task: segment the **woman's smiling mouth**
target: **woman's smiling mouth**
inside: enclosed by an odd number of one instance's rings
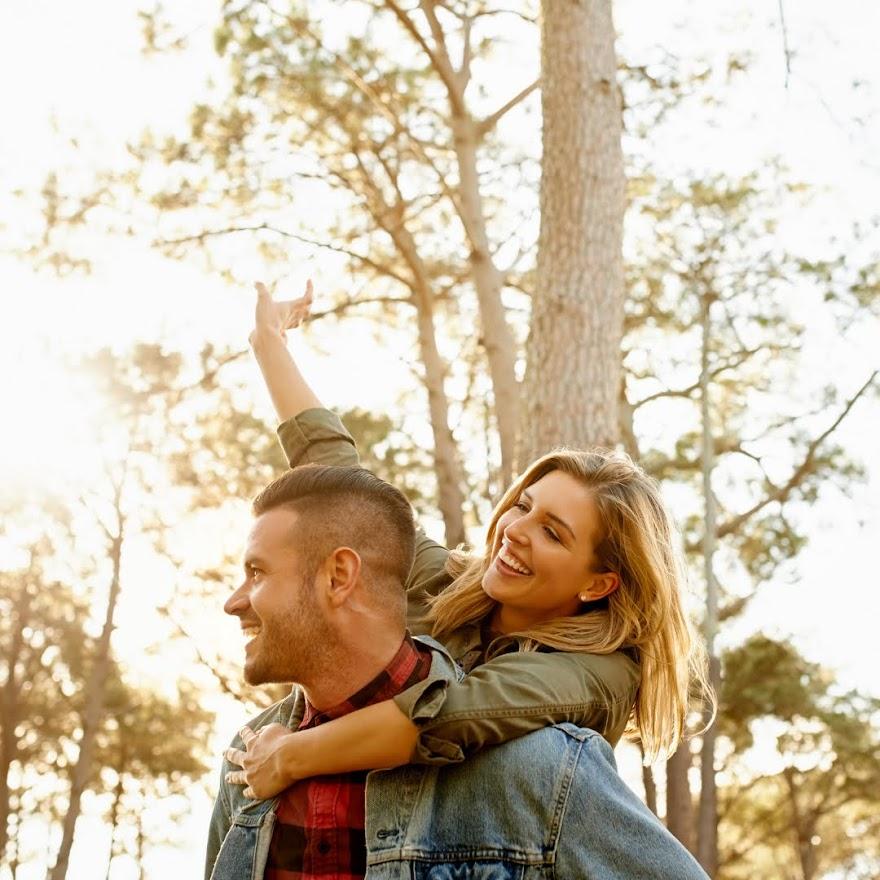
[[[496,557],[496,564],[501,572],[505,574],[524,576],[532,575],[534,573],[529,569],[509,551],[506,545],[503,542]]]

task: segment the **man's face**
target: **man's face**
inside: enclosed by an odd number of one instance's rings
[[[223,606],[226,613],[238,617],[247,640],[245,648],[244,679],[252,685],[274,682],[307,684],[313,671],[320,667],[322,647],[331,643],[328,625],[316,596],[314,571],[307,570],[302,549],[295,545],[297,513],[278,507],[258,517],[249,536],[244,557],[244,580]]]

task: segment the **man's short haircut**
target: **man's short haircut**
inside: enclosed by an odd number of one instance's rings
[[[311,577],[325,559],[338,547],[350,547],[360,555],[364,571],[364,582],[371,588],[380,591],[385,599],[397,598],[401,611],[405,606],[403,587],[414,561],[415,545],[415,525],[410,504],[400,491],[365,469],[355,466],[304,465],[291,470],[268,485],[253,501],[253,512],[256,517],[276,508],[289,509],[298,515],[293,537]]]

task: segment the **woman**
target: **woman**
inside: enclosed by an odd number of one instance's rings
[[[648,760],[674,751],[682,733],[692,678],[706,689],[702,658],[683,611],[681,592],[684,574],[677,536],[655,485],[627,456],[615,452],[559,450],[540,458],[519,477],[500,502],[488,527],[485,551],[479,556],[450,552],[421,534],[408,587],[410,629],[438,637],[468,675],[439,694],[419,684],[397,697],[311,729],[293,733],[277,725],[242,733],[248,750],[227,756],[245,769],[228,775],[229,782],[248,783],[248,796],[270,797],[296,780],[317,775],[417,763],[445,763],[555,723],[568,722],[600,731],[613,746],[626,730],[640,739]],[[302,377],[287,348],[285,332],[306,317],[312,298],[311,281],[302,299],[275,304],[263,284],[257,284],[256,325],[250,340],[282,424],[278,431],[291,463],[353,464],[357,459],[353,442],[338,419],[324,408]]]

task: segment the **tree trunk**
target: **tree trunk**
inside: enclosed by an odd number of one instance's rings
[[[537,272],[527,356],[520,460],[526,462],[556,445],[615,444],[619,437],[619,404],[624,290],[622,256],[622,225],[625,201],[625,183],[621,141],[621,96],[616,80],[615,37],[610,0],[544,0],[542,7],[542,81],[543,151],[540,201],[541,219]]]
[[[717,520],[715,499],[712,487],[712,475],[714,467],[714,440],[712,431],[710,401],[710,370],[711,314],[712,296],[708,294],[702,297],[701,373],[700,377],[701,401],[702,441],[701,457],[705,511],[704,520],[703,557],[706,591],[705,640],[709,663],[710,682],[717,693],[719,688],[720,666],[715,644],[718,627],[718,591],[714,571],[714,560]],[[697,831],[697,858],[709,876],[714,877],[718,870],[717,791],[714,761],[715,753],[716,727],[714,723],[703,734],[701,753],[701,785]]]
[[[438,487],[438,501],[445,527],[445,543],[453,548],[465,540],[463,513],[464,502],[462,469],[458,455],[458,449],[449,426],[449,404],[445,389],[446,365],[437,347],[434,319],[433,293],[428,275],[409,230],[401,225],[388,230],[397,247],[413,274],[412,291],[417,313],[418,335],[421,360],[425,370],[424,379],[428,395],[430,418],[434,442],[434,458]]]
[[[688,776],[692,763],[692,756],[687,742],[681,741],[675,753],[666,761],[666,823],[668,830],[687,848],[693,852],[693,805]]]
[[[121,587],[120,576],[121,553],[123,541],[123,518],[120,507],[121,499],[121,484],[116,488],[115,509],[118,527],[115,535],[110,536],[110,554],[112,565],[112,577],[102,632],[97,645],[94,663],[87,684],[87,702],[84,714],[77,761],[73,774],[68,810],[64,818],[62,839],[57,858],[50,875],[50,880],[65,880],[74,837],[75,826],[81,809],[81,799],[91,774],[97,733],[103,719],[105,688],[110,668],[110,644],[114,623],[114,615]]]
[[[0,863],[2,863],[8,840],[8,827],[10,819],[10,797],[9,776],[13,760],[17,749],[17,738],[15,733],[22,711],[19,699],[20,685],[18,678],[19,661],[24,644],[23,634],[29,620],[32,595],[28,583],[23,580],[21,593],[16,600],[10,622],[11,630],[11,639],[8,650],[5,654],[6,678],[0,694]]]
[[[417,245],[404,220],[406,205],[402,200],[393,205],[385,198],[382,188],[361,162],[361,179],[366,190],[368,207],[376,225],[389,236],[410,272],[410,277],[407,281],[417,313],[417,321],[420,356],[425,371],[424,380],[428,394],[429,412],[434,444],[434,465],[438,488],[438,501],[445,528],[445,543],[452,548],[465,540],[463,513],[464,500],[463,487],[464,479],[456,444],[449,426],[449,404],[445,389],[446,365],[437,346],[434,319],[433,291],[430,274],[419,253]]]
[[[808,815],[804,815],[797,797],[797,788],[794,778],[794,769],[788,766],[783,773],[787,786],[795,835],[795,846],[802,877],[802,880],[814,880],[818,869],[816,854],[812,839],[815,833],[815,817]]]
[[[515,459],[518,418],[520,414],[520,391],[515,372],[516,344],[501,297],[503,278],[493,260],[489,243],[477,165],[478,128],[474,117],[457,112],[453,105],[452,116],[453,139],[459,170],[459,214],[471,245],[469,259],[481,316],[481,337],[486,353],[493,390],[494,406],[500,446],[502,483],[506,486],[512,478],[517,466]]]
[[[118,779],[114,791],[110,815],[110,826],[111,834],[109,855],[105,880],[110,880],[110,874],[113,861],[116,855],[116,830],[118,825],[121,802],[124,791],[124,779],[123,772],[120,770],[118,774]],[[125,751],[123,747],[122,752],[123,756],[119,766],[125,766]]]
[[[640,742],[639,748],[643,759],[642,768],[642,777],[645,794],[645,802],[649,809],[656,815],[658,814],[656,784],[652,767],[648,765],[644,764],[644,749]]]

